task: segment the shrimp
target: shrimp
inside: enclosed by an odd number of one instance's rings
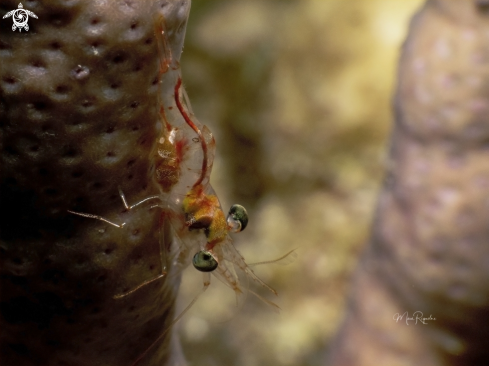
[[[173,72],[177,73],[172,102],[169,108],[165,105],[170,111],[175,104],[186,125],[194,131],[201,145],[201,166],[198,174],[191,187],[187,186],[182,187],[187,190],[182,201],[180,192],[173,192],[178,196],[171,201],[180,204],[180,213],[184,214],[185,229],[179,232],[181,241],[190,249],[196,250],[192,263],[197,270],[204,272],[204,285],[201,293],[205,291],[210,284],[209,271],[235,291],[237,298],[244,292],[235,271],[235,266],[241,270],[250,278],[259,283],[276,295],[276,291],[266,284],[249,268],[244,259],[234,247],[228,232],[240,232],[245,228],[248,222],[247,211],[241,205],[234,205],[227,216],[224,213],[218,198],[210,183],[210,178],[215,150],[215,141],[207,126],[202,126],[191,111],[188,97],[184,104],[180,95],[186,95],[183,88],[178,65],[170,66],[168,74]],[[203,233],[205,237],[192,235],[195,230]],[[278,311],[278,306],[271,302],[266,302]],[[174,118],[175,122],[180,118]]]
[[[185,268],[191,261],[195,269],[203,273],[203,286],[201,290],[187,306],[137,359],[132,365],[136,365],[187,312],[210,286],[212,274],[235,292],[237,303],[246,290],[250,292],[276,312],[280,309],[278,305],[268,300],[249,289],[245,289],[240,282],[236,270],[241,271],[245,276],[277,295],[277,292],[258,277],[235,247],[229,234],[241,232],[248,226],[248,214],[243,206],[236,204],[232,206],[226,216],[216,194],[210,183],[210,179],[215,152],[215,140],[210,130],[199,122],[192,111],[188,97],[182,84],[179,61],[172,55],[166,36],[163,15],[156,19],[155,28],[159,57],[159,82],[161,86],[159,97],[159,117],[161,125],[161,131],[153,157],[155,161],[155,171],[153,178],[160,191],[159,195],[148,197],[129,207],[121,190],[120,195],[127,210],[132,209],[150,200],[159,200],[150,207],[162,209],[162,215],[169,220],[180,246],[174,254],[173,264]],[[122,229],[125,223],[117,224],[100,216],[70,211],[70,213],[89,218],[101,220]],[[160,275],[141,284],[128,292],[113,297],[117,299],[127,296],[144,286],[166,275],[163,269]],[[294,257],[295,252],[291,251],[279,259],[256,264],[277,263]]]
[[[174,324],[178,322],[210,286],[212,274],[235,292],[238,304],[240,296],[246,291],[241,285],[235,269],[241,270],[249,278],[258,283],[277,296],[276,291],[257,276],[234,246],[229,232],[237,233],[245,229],[248,223],[248,215],[244,206],[234,204],[226,217],[223,211],[220,202],[210,183],[210,178],[215,150],[215,141],[208,128],[201,125],[194,115],[182,84],[179,65],[172,59],[165,79],[175,80],[174,92],[171,98],[163,93],[164,109],[171,113],[176,105],[179,115],[173,117],[171,125],[179,123],[178,128],[185,132],[190,127],[196,135],[201,145],[201,167],[197,174],[189,174],[194,182],[191,186],[187,185],[188,180],[182,175],[190,173],[181,171],[182,183],[177,184],[170,189],[169,199],[171,203],[179,206],[177,210],[184,219],[183,230],[177,230],[177,235],[183,244],[182,253],[197,249],[192,259],[193,267],[203,273],[203,287],[190,303],[171,323],[135,362],[136,365]],[[162,24],[157,24],[157,37],[160,50],[169,49],[164,36],[164,30]],[[275,311],[279,311],[279,306],[248,289],[251,293],[271,307]],[[291,251],[276,260],[259,263],[261,264],[278,262],[295,257],[295,251]],[[186,190],[183,200],[181,198],[182,190]],[[182,100],[181,94],[185,99],[185,104]],[[180,223],[176,222],[175,227]]]

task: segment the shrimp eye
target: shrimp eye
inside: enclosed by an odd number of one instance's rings
[[[196,269],[202,272],[211,272],[215,270],[218,266],[218,262],[217,261],[210,252],[202,250],[194,255],[193,260],[193,264]]]
[[[248,215],[246,209],[242,206],[238,204],[234,204],[230,209],[227,218],[227,223],[230,230],[236,233],[241,231],[245,229],[248,223]]]

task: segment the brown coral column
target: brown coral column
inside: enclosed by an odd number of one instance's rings
[[[333,365],[480,365],[489,363],[489,351],[487,347],[489,311],[489,91],[487,87],[489,80],[489,17],[487,1],[430,0],[412,21],[409,38],[404,46],[399,73],[399,81],[395,103],[396,123],[391,142],[390,160],[386,182],[380,197],[370,245],[357,272],[347,318],[333,348]],[[434,319],[424,323],[405,320],[408,314],[411,318],[416,311]],[[401,316],[405,317],[396,322],[395,315]]]
[[[12,18],[0,19],[0,132],[1,136],[0,191],[1,222],[0,253],[1,298],[0,303],[0,364],[6,365],[131,365],[162,331],[172,318],[178,275],[170,275],[120,299],[113,298],[160,274],[164,264],[171,273],[171,263],[160,248],[160,242],[169,245],[160,221],[160,211],[143,205],[129,211],[125,211],[117,190],[120,186],[131,204],[157,192],[152,176],[154,169],[150,160],[158,134],[157,101],[158,83],[157,50],[153,30],[157,11],[164,14],[174,55],[180,55],[189,8],[189,1],[87,1],[25,0],[24,8],[34,12],[38,18],[29,17],[29,31],[12,31]],[[173,364],[181,362],[169,333],[139,364]],[[102,221],[71,215],[67,209],[99,215],[124,226],[120,229]],[[19,7],[16,1],[0,0],[0,16]]]

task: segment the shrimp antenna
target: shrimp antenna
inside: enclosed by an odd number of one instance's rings
[[[291,263],[295,261],[298,256],[297,252],[297,248],[296,248],[279,257],[273,260],[263,261],[261,262],[249,263],[248,266],[254,266],[268,264],[273,264],[286,265]]]
[[[185,110],[182,103],[180,99],[180,88],[182,84],[181,76],[179,77],[175,86],[174,92],[175,94],[175,101],[177,106],[179,110],[186,122],[197,134],[200,140],[203,152],[203,156],[202,169],[200,177],[194,184],[193,187],[195,187],[201,184],[205,178],[207,173],[208,153],[208,148],[205,139],[201,130],[191,119]]]

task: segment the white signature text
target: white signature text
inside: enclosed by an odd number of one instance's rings
[[[435,321],[436,319],[430,313],[429,317],[424,317],[423,313],[421,311],[417,311],[412,314],[410,317],[407,311],[402,314],[398,313],[394,314],[393,319],[397,322],[405,320],[407,325],[410,325],[410,322],[416,324],[428,324],[429,321]]]

